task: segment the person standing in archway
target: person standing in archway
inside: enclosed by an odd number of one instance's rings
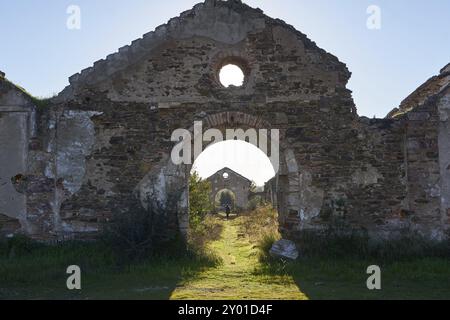
[[[231,209],[229,204],[228,203],[225,207],[227,221],[229,218],[229,214],[230,216]]]

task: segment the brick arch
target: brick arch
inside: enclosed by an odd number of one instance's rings
[[[218,199],[217,200],[218,195],[222,193],[223,192],[227,191],[231,193],[234,201],[234,206],[236,206],[236,196],[237,190],[234,189],[236,188],[230,187],[228,188],[223,188],[217,191],[212,193],[211,199],[216,202]]]
[[[215,113],[207,115],[201,120],[203,129],[204,132],[210,129],[216,129],[221,131],[224,141],[226,140],[226,129],[240,129],[244,130],[253,129],[257,130],[268,129],[266,130],[275,129],[279,129],[258,115],[252,115],[252,114],[240,111],[226,111],[224,112]],[[271,142],[270,131],[267,136],[268,147],[271,148],[272,143],[280,150],[285,150],[289,149],[287,144],[283,139],[284,131],[280,132],[280,140]],[[192,142],[199,137],[195,133],[194,126],[191,126],[188,130],[192,136]],[[209,146],[215,143],[215,141],[211,142],[203,142],[203,151]],[[274,168],[277,166],[272,163]],[[279,163],[280,167],[281,163]]]
[[[234,125],[242,125],[247,127],[251,127],[257,129],[266,128],[271,129],[272,125],[261,117],[242,112],[234,111],[228,111],[215,114],[209,115],[203,120],[205,127],[210,128],[218,128],[227,125],[233,126]]]

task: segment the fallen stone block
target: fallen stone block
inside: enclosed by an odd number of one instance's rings
[[[299,253],[295,244],[295,243],[289,240],[282,239],[274,243],[272,247],[269,252],[272,257],[277,258],[286,258],[291,260],[295,260],[299,257]]]

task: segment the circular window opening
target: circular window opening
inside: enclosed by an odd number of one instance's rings
[[[229,178],[229,174],[225,172],[223,175],[224,180],[225,179],[228,179]]]
[[[222,85],[227,88],[231,86],[237,87],[241,87],[244,83],[245,76],[243,70],[238,66],[234,64],[227,64],[220,69],[219,74],[219,78]]]

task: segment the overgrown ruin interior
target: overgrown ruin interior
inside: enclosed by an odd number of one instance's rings
[[[163,205],[177,206],[162,233],[169,236],[188,229],[188,187],[189,165],[176,165],[169,159],[175,143],[171,141],[172,132],[178,128],[191,129],[195,121],[202,121],[204,128],[280,129],[280,169],[273,184],[280,221],[280,231],[285,238],[294,240],[305,230],[318,232],[337,222],[349,229],[364,232],[372,239],[387,239],[415,231],[429,238],[440,240],[450,236],[450,64],[416,91],[384,119],[370,119],[358,116],[351,92],[346,87],[351,74],[345,65],[334,56],[319,48],[303,34],[281,20],[273,19],[237,0],[222,1],[207,0],[132,43],[70,78],[70,85],[46,103],[39,102],[2,77],[0,81],[0,229],[5,236],[21,232],[40,240],[86,239],[95,236],[115,212],[126,212],[132,201],[155,201]],[[238,65],[246,73],[243,87],[223,87],[218,80],[219,69],[228,62]],[[176,203],[168,201],[169,195],[178,195]]]

